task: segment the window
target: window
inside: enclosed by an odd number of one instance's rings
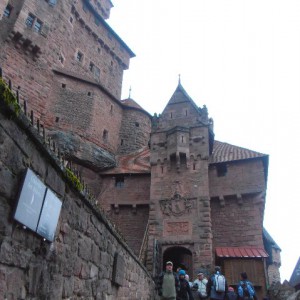
[[[88,8],[86,4],[84,2],[83,5],[83,11],[87,13],[88,12]]]
[[[95,79],[99,81],[100,79],[100,69],[98,67],[94,66],[93,70],[94,76]]]
[[[124,176],[120,176],[122,175],[118,176],[115,178],[115,187],[119,188],[123,188],[124,186]]]
[[[174,153],[170,155],[170,164],[171,168],[176,168],[176,154]]]
[[[59,57],[59,61],[63,64],[64,63],[64,59],[63,55],[60,55]]]
[[[42,26],[43,23],[38,19],[37,19],[34,24],[34,30],[37,32],[41,32]]]
[[[89,65],[89,69],[92,73],[94,70],[94,65],[91,61]]]
[[[12,6],[8,4],[5,9],[3,15],[8,18],[9,18],[12,12],[13,7]]]
[[[138,127],[139,127],[139,123],[137,122],[135,122],[135,126]]]
[[[57,1],[58,0],[48,0],[49,5],[52,6],[56,5]]]
[[[32,28],[35,18],[35,16],[31,14],[29,14],[27,18],[25,23],[27,27]]]
[[[94,19],[95,24],[98,26],[100,26],[100,21],[96,16]]]
[[[179,153],[180,163],[182,165],[186,165],[187,163],[186,153]]]
[[[110,40],[114,39],[112,38],[112,34],[109,32],[107,32],[107,35]]]
[[[218,177],[222,177],[226,175],[227,173],[227,165],[225,164],[220,164],[218,165],[217,166],[217,175]]]
[[[76,55],[76,59],[78,62],[82,62],[83,60],[83,55],[79,50]]]
[[[102,136],[104,141],[107,141],[108,139],[108,131],[107,130],[103,130],[103,136]]]

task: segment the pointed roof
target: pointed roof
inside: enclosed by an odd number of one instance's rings
[[[139,110],[145,113],[149,116],[151,117],[151,115],[144,109],[134,100],[129,97],[129,98],[121,100],[120,101],[124,108],[131,108]]]
[[[121,100],[121,103],[126,106],[128,107],[137,108],[143,110],[144,110],[137,102],[130,98],[125,99]]]
[[[300,285],[300,256],[293,272],[289,282],[291,286],[296,287],[294,286]]]
[[[176,89],[170,99],[167,105],[167,106],[170,105],[185,102],[189,102],[194,106],[196,110],[198,110],[198,106],[196,104],[188,94],[185,90],[181,84],[180,78]]]

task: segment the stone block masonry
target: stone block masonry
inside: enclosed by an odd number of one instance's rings
[[[116,299],[120,300],[137,299],[154,299],[154,284],[150,275],[110,223],[104,214],[100,211],[79,192],[67,183],[61,168],[49,151],[43,146],[43,142],[34,132],[34,128],[23,123],[20,117],[11,117],[3,113],[3,103],[0,99],[0,227],[0,299]],[[54,242],[50,243],[45,241],[30,230],[24,230],[22,225],[13,220],[13,214],[24,172],[27,167],[31,168],[49,188],[53,190],[63,202]],[[116,256],[120,257],[121,264],[114,270]]]

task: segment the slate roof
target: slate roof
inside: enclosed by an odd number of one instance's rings
[[[266,258],[269,256],[263,248],[251,247],[216,247],[216,249],[215,249],[217,257],[228,258]]]
[[[188,94],[183,87],[179,81],[178,85],[176,89],[170,99],[166,106],[166,107],[170,105],[170,104],[174,104],[184,102],[189,102],[193,105],[196,110],[198,110],[198,108],[196,104]]]
[[[150,150],[147,146],[138,151],[127,155],[118,156],[116,157],[117,163],[117,167],[106,171],[103,171],[102,174],[117,174],[136,173],[134,174],[143,173],[150,173]],[[218,141],[214,141],[214,147],[212,155],[209,162],[211,163],[218,163],[235,161],[249,159],[264,157],[267,157],[267,155],[257,152],[236,146]]]
[[[263,236],[271,247],[277,250],[281,251],[281,249],[275,241],[264,227],[263,230]]]
[[[293,272],[289,282],[291,286],[296,287],[294,286],[300,285],[300,256]]]

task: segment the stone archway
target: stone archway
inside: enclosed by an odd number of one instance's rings
[[[164,267],[167,261],[172,261],[173,263],[173,270],[176,271],[178,267],[180,267],[185,270],[188,274],[192,275],[193,273],[193,265],[192,252],[186,248],[184,247],[179,246],[175,246],[169,248],[164,251],[163,256],[163,265]]]

